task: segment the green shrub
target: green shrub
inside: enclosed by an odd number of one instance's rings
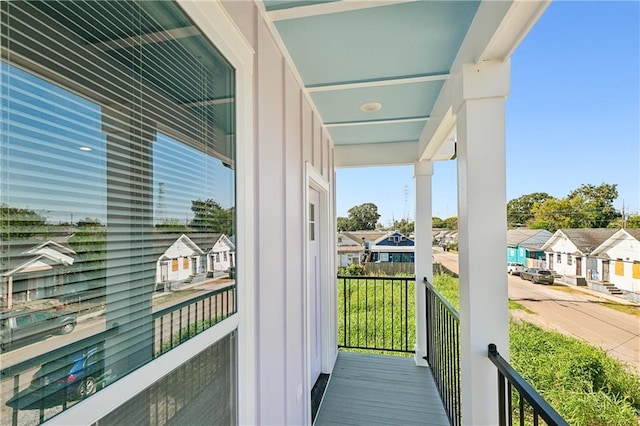
[[[358,276],[365,275],[365,270],[363,266],[358,264],[351,264],[346,267],[339,267],[338,270],[338,274],[341,275],[354,276]]]

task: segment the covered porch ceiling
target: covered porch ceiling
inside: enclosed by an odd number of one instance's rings
[[[423,160],[447,160],[455,158],[455,113],[452,109],[451,90],[463,64],[493,60],[506,61],[548,5],[549,1],[433,1],[429,0],[317,1],[262,0],[261,7],[273,34],[334,145],[336,167],[370,166],[408,164]]]

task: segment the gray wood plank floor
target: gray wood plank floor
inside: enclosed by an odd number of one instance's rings
[[[424,367],[417,367],[412,358],[365,354],[340,351],[315,423],[316,426],[333,425],[425,425],[448,426],[449,423],[430,371]]]

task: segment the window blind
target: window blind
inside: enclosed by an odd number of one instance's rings
[[[2,302],[2,416],[17,424],[38,424],[124,376],[235,312],[235,70],[173,1],[100,2],[96,1],[14,1],[0,3],[1,19],[0,230]],[[30,331],[18,328],[15,315],[24,312],[46,311],[55,314],[54,326],[36,323]],[[213,262],[213,248],[216,243],[226,262]]]

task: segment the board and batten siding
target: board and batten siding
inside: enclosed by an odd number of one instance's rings
[[[256,375],[257,423],[262,424],[307,424],[308,393],[302,391],[305,380],[304,343],[305,227],[305,163],[311,163],[330,184],[329,211],[333,213],[335,200],[333,163],[334,147],[292,73],[255,4],[251,2],[224,1],[223,5],[254,50],[254,124],[256,240],[255,254],[256,342]],[[328,243],[335,243],[333,236]]]

